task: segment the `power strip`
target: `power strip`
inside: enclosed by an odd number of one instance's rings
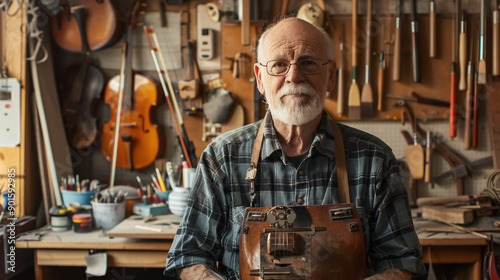
[[[15,78],[1,78],[0,81],[0,147],[15,147],[20,144],[21,120],[21,94],[20,89],[21,89],[19,81]]]

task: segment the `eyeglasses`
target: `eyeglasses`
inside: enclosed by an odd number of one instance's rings
[[[289,62],[291,61],[281,60],[275,60],[269,61],[265,64],[259,63],[261,66],[265,66],[268,74],[272,76],[283,76],[287,74],[292,64],[296,64],[300,72],[305,75],[313,75],[318,74],[322,71],[322,67],[330,62],[330,60],[324,63],[318,59],[301,59],[294,63]]]

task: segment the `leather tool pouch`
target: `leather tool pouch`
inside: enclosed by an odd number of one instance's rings
[[[245,213],[240,239],[240,274],[242,280],[250,279],[365,279],[365,253],[363,235],[360,219],[354,204],[350,203],[341,203],[333,205],[287,206],[248,208]]]

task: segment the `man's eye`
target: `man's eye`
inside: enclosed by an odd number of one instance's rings
[[[287,67],[288,65],[288,63],[283,61],[278,61],[280,62],[276,62],[273,66],[274,67],[282,68],[283,67]]]
[[[311,66],[316,64],[317,63],[313,60],[302,60],[298,63],[302,66]]]

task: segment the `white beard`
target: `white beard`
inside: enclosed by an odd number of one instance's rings
[[[309,84],[302,83],[302,84],[287,83],[282,86],[275,96],[273,100],[268,100],[268,105],[271,111],[273,117],[285,123],[293,125],[302,125],[311,121],[323,111],[326,97],[326,87],[322,94],[317,94],[313,87]],[[282,97],[291,94],[299,94],[308,96],[303,99],[293,98],[287,100],[286,105],[283,101]],[[309,101],[303,102],[304,99]]]

